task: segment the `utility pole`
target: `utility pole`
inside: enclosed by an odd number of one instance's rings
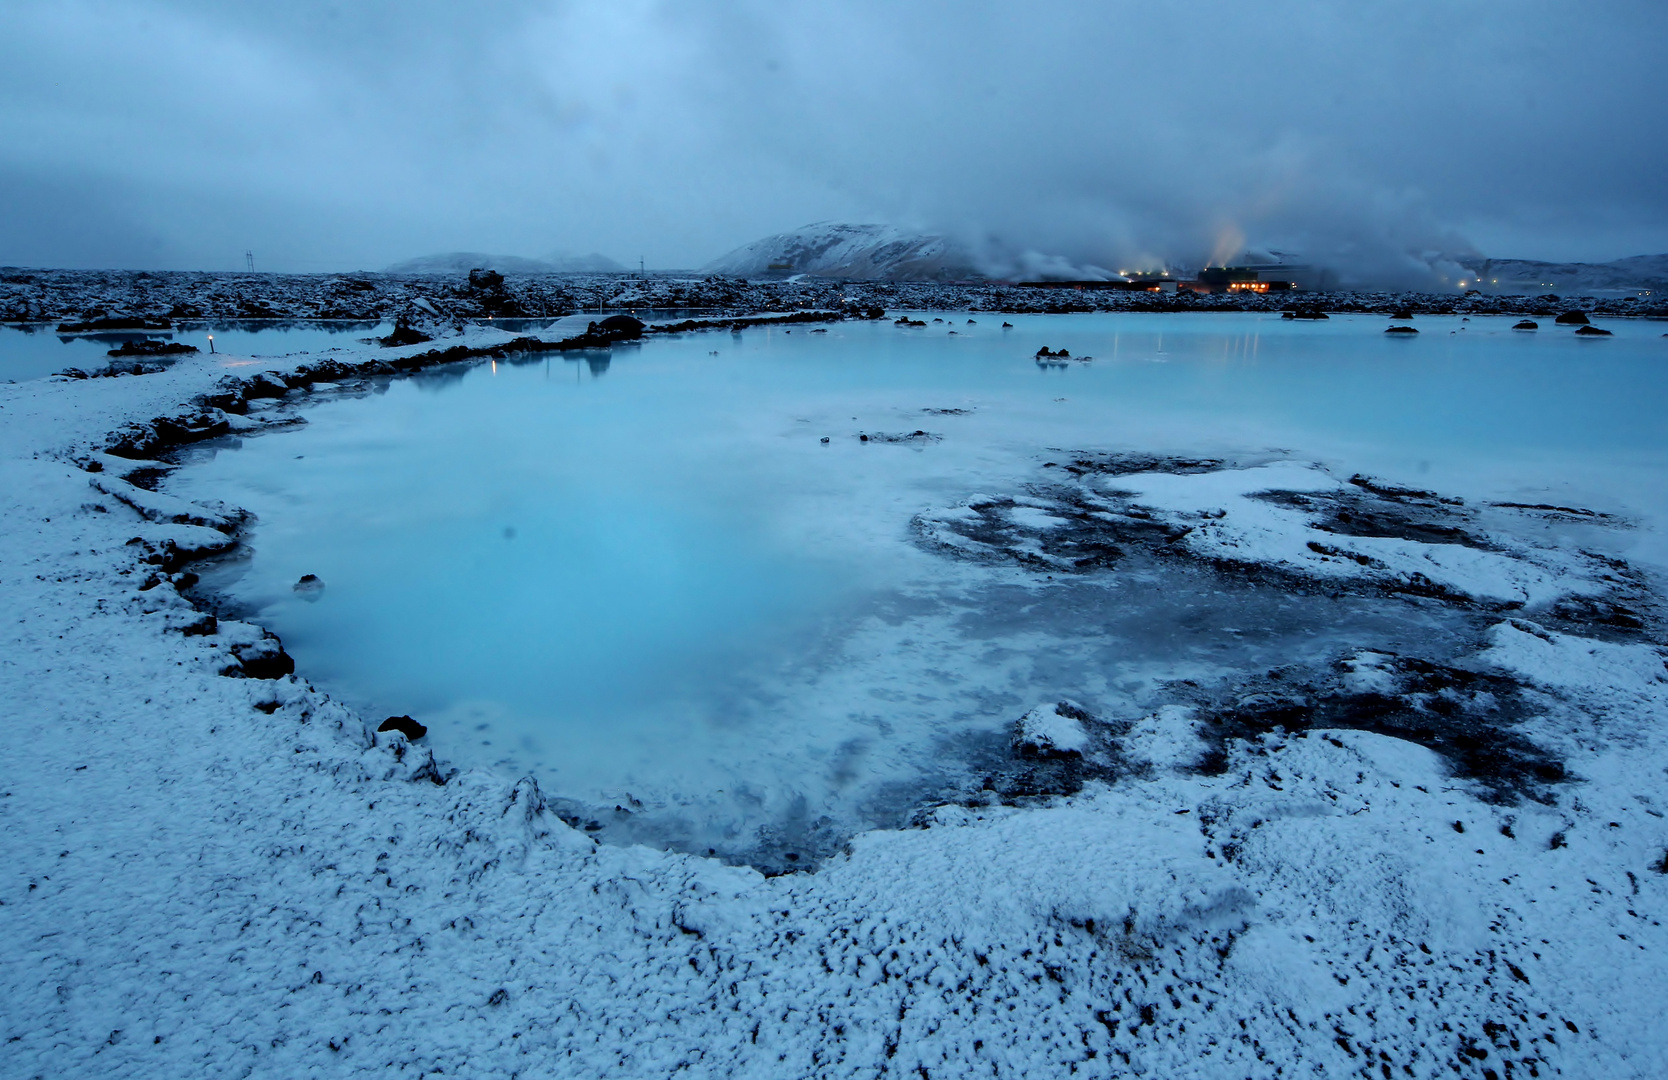
[[[254,262],[253,255],[251,250],[246,250],[245,255],[247,269],[250,273],[254,271]]]

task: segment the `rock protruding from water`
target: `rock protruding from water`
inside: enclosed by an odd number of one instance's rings
[[[1024,758],[1080,758],[1089,744],[1089,734],[1084,723],[1092,719],[1087,711],[1069,700],[1053,704],[1038,706],[1017,720],[1013,742],[1014,749]]]
[[[405,346],[425,343],[431,341],[432,337],[402,322],[395,329],[391,334],[378,339],[383,347],[392,347]]]
[[[396,731],[411,741],[415,741],[424,737],[428,729],[408,715],[389,716],[377,728],[378,732]]]
[[[1556,316],[1555,321],[1558,324],[1583,326],[1588,325],[1590,320],[1585,313],[1577,310],[1564,312]]]
[[[1612,336],[1612,332],[1604,329],[1589,325],[1582,325],[1576,331],[1577,336]]]
[[[1386,333],[1390,334],[1405,335],[1410,335],[1420,333],[1415,327],[1400,325],[1387,327]]]
[[[618,340],[629,340],[641,337],[645,328],[645,322],[629,315],[613,315],[592,324],[593,331],[601,335]]]
[[[301,577],[293,587],[293,591],[302,599],[311,602],[316,602],[324,592],[325,582],[315,574],[306,574]]]
[[[196,353],[200,351],[197,346],[176,342],[167,342],[150,339],[144,339],[124,342],[120,347],[108,351],[108,355],[114,357],[148,357]]]
[[[1530,331],[1539,329],[1538,323],[1532,320],[1523,320],[1513,325],[1513,330],[1526,330]]]

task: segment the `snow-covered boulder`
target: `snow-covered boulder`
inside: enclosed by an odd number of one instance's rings
[[[1089,745],[1089,732],[1084,722],[1092,719],[1087,711],[1068,700],[1052,704],[1041,705],[1029,711],[1017,721],[1014,739],[1014,748],[1024,756],[1047,757],[1081,756]]]

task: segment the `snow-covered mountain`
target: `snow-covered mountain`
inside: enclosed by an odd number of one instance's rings
[[[622,273],[626,268],[617,262],[601,254],[574,255],[558,252],[539,259],[474,252],[451,252],[422,256],[389,266],[385,272],[393,274],[439,274],[464,273],[477,268],[517,274],[579,273]]]
[[[1552,292],[1574,295],[1661,293],[1668,291],[1668,254],[1630,257],[1600,264],[1547,262],[1538,260],[1465,258],[1456,260],[1474,273],[1489,292],[1535,294]]]
[[[760,239],[728,253],[703,267],[703,273],[752,278],[805,274],[859,280],[961,280],[980,277],[972,258],[944,236],[912,233],[891,225],[834,223],[824,222]]]

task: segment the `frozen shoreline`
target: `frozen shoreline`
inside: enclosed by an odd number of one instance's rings
[[[1574,1076],[1652,1075],[1668,1048],[1653,1009],[1668,980],[1657,958],[1665,936],[1668,685],[1657,646],[1571,636],[1518,619],[1499,622],[1475,665],[1518,681],[1541,705],[1534,735],[1558,749],[1578,778],[1545,802],[1491,802],[1417,745],[1362,731],[1271,732],[1236,744],[1218,776],[1189,771],[1187,716],[1161,712],[1139,727],[1128,745],[1149,763],[1149,779],[1088,787],[1047,807],[941,808],[929,828],[865,834],[815,874],[772,878],[698,858],[596,844],[547,813],[536,782],[475,771],[452,776],[424,749],[367,737],[365,723],[297,678],[225,679],[226,653],[260,640],[259,630],[221,622],[211,634],[169,581],[138,589],[157,568],[143,557],[222,542],[236,510],[185,505],[126,484],[110,445],[138,454],[253,423],[234,402],[351,374],[436,350],[422,345],[312,364],[265,360],[232,370],[258,392],[227,395],[220,358],[196,357],[147,376],[0,386],[0,607],[9,612],[0,668],[9,774],[0,787],[0,932],[7,1008],[0,1060],[16,1075],[283,1075],[385,1070],[564,1075],[1041,1075],[1143,1071],[1175,1076],[1352,1074],[1381,1061],[1408,1075],[1529,1075],[1530,1065]],[[1199,544],[1266,544],[1278,560],[1338,560],[1256,515],[1200,533]],[[454,344],[491,350],[514,335],[471,329]]]

